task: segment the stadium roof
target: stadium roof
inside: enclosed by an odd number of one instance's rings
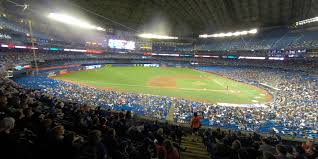
[[[176,36],[185,35],[197,35],[205,33],[213,33],[223,31],[230,31],[242,29],[289,25],[293,24],[297,21],[318,16],[318,0],[69,0],[68,2],[73,3],[80,7],[84,8],[134,29],[139,31],[143,27],[153,21],[154,17],[161,17],[157,19],[165,20],[165,24],[169,24],[169,33]],[[104,21],[115,26],[118,25],[106,20]],[[22,2],[26,0],[14,0]],[[59,2],[64,0],[55,0]]]
[[[139,26],[142,25],[154,16],[159,12],[165,14],[168,18],[173,27],[173,32],[180,34],[191,34],[191,30],[194,34],[225,30],[231,30],[254,27],[262,27],[288,25],[300,20],[317,16],[316,12],[318,11],[318,0],[96,0],[92,1],[84,0],[72,0],[81,6],[95,11],[98,13],[131,27],[138,29]]]

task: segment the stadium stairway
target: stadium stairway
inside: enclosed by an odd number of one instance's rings
[[[173,123],[174,119],[174,117],[175,105],[173,104],[170,108],[167,116],[166,119],[168,122],[169,123]]]
[[[193,142],[191,136],[192,135],[188,135],[188,136],[182,138],[181,146],[187,148],[185,152],[181,152],[181,159],[210,159],[210,156],[204,144],[203,143],[201,137],[200,140],[197,142]]]

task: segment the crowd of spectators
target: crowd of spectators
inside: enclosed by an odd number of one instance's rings
[[[133,93],[127,93],[112,91],[108,91],[81,86],[74,84],[42,77],[27,77],[18,79],[17,82],[27,87],[35,88],[43,90],[51,95],[60,97],[69,101],[77,101],[80,103],[85,104],[118,110],[123,109],[130,110],[134,113],[162,120],[166,119],[169,110],[171,106],[175,106],[174,118],[177,123],[189,123],[193,112],[202,112],[204,117],[203,125],[251,131],[264,132],[270,132],[273,128],[280,133],[300,137],[309,136],[317,139],[317,106],[317,81],[306,76],[296,72],[250,68],[234,68],[236,69],[222,70],[217,73],[230,78],[253,84],[264,84],[273,88],[267,88],[274,96],[273,102],[266,104],[265,107],[257,107],[253,105],[246,107],[235,107],[205,103],[183,99],[150,95],[145,95]]]
[[[134,113],[145,116],[149,117],[153,117],[157,119],[162,120],[166,119],[167,113],[173,102],[170,97],[148,95],[140,94],[119,92],[110,90],[108,91],[84,86],[56,80],[43,77],[27,77],[17,79],[16,81],[26,87],[36,88],[44,91],[49,94],[53,96],[58,96],[68,101],[77,101],[78,103],[85,104],[93,106],[98,106],[102,107],[106,109],[113,109],[120,110],[124,108],[127,110],[130,110]]]
[[[151,158],[164,159],[179,159],[182,151],[188,150],[179,145],[186,131],[185,129],[175,125],[171,125],[154,121],[141,120],[133,117],[129,111],[118,111],[114,112],[109,109],[105,110],[100,107],[91,107],[88,105],[75,102],[77,101],[70,102],[66,101],[42,91],[26,89],[21,87],[11,80],[0,78],[0,99],[0,140],[1,158],[11,158],[28,159],[45,158],[102,159],[147,159]],[[248,134],[244,134],[239,131],[226,131],[207,129],[200,133],[207,150],[211,158],[222,159],[272,159],[316,159],[318,156],[318,146],[313,143],[312,139],[303,144],[286,141],[282,141],[279,135],[272,133],[266,137],[262,137],[256,133]]]
[[[1,77],[0,82],[0,140],[1,158],[22,159],[50,158],[54,159],[58,158],[79,159],[107,159],[111,158],[116,159],[144,159],[154,158],[173,159],[179,159],[179,151],[185,151],[180,145],[182,134],[181,129],[177,126],[148,121],[134,119],[129,111],[120,111],[114,112],[109,109],[105,110],[100,107],[91,107],[87,105],[78,103],[76,101],[70,102],[64,101],[57,97],[53,96],[41,91],[26,89],[21,87],[12,81]]]
[[[219,159],[257,159],[316,159],[318,154],[318,145],[315,145],[312,140],[307,140],[307,142],[302,144],[297,144],[290,142],[282,142],[281,137],[276,134],[271,134],[266,137],[261,137],[258,133],[247,134],[243,134],[239,131],[222,131],[219,129],[214,130],[210,129],[206,129],[203,134],[203,140],[212,158]]]
[[[68,158],[131,158],[144,158],[168,156],[168,152],[175,157],[184,149],[180,147],[180,141],[183,133],[177,127],[170,125],[161,125],[156,122],[132,120],[134,116],[140,115],[161,120],[165,120],[171,106],[175,106],[174,118],[177,123],[188,123],[192,116],[193,112],[199,112],[204,118],[202,124],[208,126],[267,133],[274,130],[280,134],[288,134],[299,137],[317,138],[318,123],[317,100],[317,79],[313,78],[302,72],[254,67],[237,67],[230,69],[212,70],[220,75],[247,83],[258,84],[265,84],[279,91],[268,88],[276,98],[265,107],[260,108],[252,107],[230,107],[168,97],[119,92],[110,90],[105,91],[42,77],[28,77],[17,79],[17,82],[25,87],[23,88],[11,81],[5,79],[1,79],[0,95],[1,117],[0,137],[3,142],[0,146],[11,158],[65,158],[65,153]],[[255,134],[251,135],[244,135],[235,131],[226,132],[207,130],[203,135],[205,144],[211,156],[215,158],[255,158],[259,157],[268,158],[302,158],[309,159],[317,157],[317,146],[312,144],[312,140],[302,146],[298,145],[283,145],[277,136],[266,138],[261,138]],[[209,67],[197,68],[209,72]],[[24,88],[28,87],[37,89],[37,91]],[[120,111],[115,113],[110,109]],[[21,55],[21,62],[25,60]],[[57,153],[52,154],[52,150]],[[107,109],[106,111],[99,108]]]
[[[137,55],[139,54],[128,54],[124,55],[116,53],[110,52],[106,54],[92,54],[77,52],[52,51],[47,51],[43,50],[39,51],[37,49],[35,56],[35,60],[37,61],[39,65],[43,66],[62,65],[73,64],[77,64],[100,63],[105,63],[110,61],[110,59],[130,59],[128,60],[137,59],[141,59],[141,58],[143,54]],[[1,65],[5,65],[8,67],[14,67],[18,65],[29,64],[30,64],[34,62],[34,58],[32,50],[26,51],[19,49],[13,49],[15,50],[7,51],[9,50],[3,51],[0,50],[0,63]]]
[[[77,101],[83,104],[86,104],[119,110],[124,109],[130,110],[137,114],[162,120],[166,118],[169,108],[173,105],[176,107],[174,115],[175,122],[184,123],[188,123],[193,112],[197,111],[204,112],[205,120],[203,120],[206,125],[252,131],[268,132],[273,128],[279,132],[285,134],[297,134],[299,138],[308,135],[312,135],[317,138],[317,111],[314,110],[317,108],[317,80],[308,78],[300,72],[275,69],[267,69],[267,63],[263,62],[264,68],[254,67],[239,68],[225,71],[223,70],[217,72],[222,75],[235,80],[239,80],[244,82],[257,84],[266,83],[280,91],[274,91],[275,99],[272,103],[263,108],[249,107],[229,107],[168,97],[163,97],[130,93],[125,93],[113,91],[100,91],[100,90],[40,77],[29,77],[24,80],[20,79],[20,83],[33,88],[41,85],[39,89],[47,91],[51,95],[58,96],[69,101]],[[33,56],[26,55],[30,53],[3,53],[0,61],[9,63],[28,60],[29,56],[31,61]],[[70,58],[83,56],[87,57],[89,56],[84,54],[79,56],[77,53],[45,54],[40,53],[41,57],[46,59],[55,58]],[[306,65],[297,65],[297,67],[304,66],[300,68],[306,69]],[[308,68],[312,66],[309,62]],[[238,65],[243,62],[237,62]]]
[[[271,69],[272,70],[257,68],[238,68],[230,70],[222,70],[217,73],[232,79],[242,81],[246,83],[250,83],[269,86],[268,90],[274,95],[274,100],[265,107],[256,109],[252,108],[245,108],[214,106],[199,106],[200,110],[205,112],[206,116],[210,118],[210,124],[215,124],[219,125],[226,124],[234,124],[241,128],[256,131],[268,130],[265,127],[273,127],[279,129],[280,132],[285,134],[294,133],[298,135],[307,135],[312,134],[316,137],[318,128],[317,121],[318,94],[317,90],[318,86],[317,78],[312,77],[312,78],[305,74],[294,72]]]
[[[35,60],[32,52],[31,51],[27,52],[23,51],[16,51],[14,52],[0,52],[0,61],[5,62],[9,64],[13,64],[17,65],[22,64],[29,63]],[[81,53],[77,53],[67,52],[62,53],[55,51],[57,52],[36,52],[36,60],[39,61],[51,60],[66,59],[78,59],[93,58],[89,56],[91,55]]]

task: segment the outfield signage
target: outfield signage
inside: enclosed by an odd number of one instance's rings
[[[239,56],[239,59],[253,59],[260,60],[264,60],[267,58],[265,57],[253,57],[243,56]]]
[[[193,55],[191,54],[179,54],[180,57],[193,57]]]
[[[239,57],[231,55],[229,56],[222,56],[222,58],[227,59],[237,59]]]
[[[272,60],[284,60],[284,57],[270,57],[267,59]]]
[[[142,66],[147,67],[160,67],[160,65],[158,64],[145,64]]]
[[[69,52],[87,52],[87,50],[75,49],[64,49],[64,51]]]
[[[1,44],[1,47],[5,48],[14,49],[14,48],[19,49],[34,49],[35,50],[39,48],[28,46],[19,46],[11,44],[7,45],[5,44]]]
[[[59,51],[61,49],[59,48],[49,48],[49,50],[54,51]]]
[[[215,56],[207,55],[195,55],[194,57],[207,58],[219,58],[219,56]]]
[[[104,52],[100,50],[99,50],[87,50],[87,53],[94,54],[100,54]]]
[[[102,65],[88,65],[90,66],[85,66],[86,70],[97,69],[102,67]]]
[[[22,66],[18,65],[18,66],[13,67],[17,70],[30,69],[31,67],[31,65],[26,65]]]
[[[145,55],[143,56],[167,56],[178,57],[181,55],[179,54],[167,54],[153,53],[147,52],[143,54]]]
[[[100,54],[104,51],[98,50],[92,50],[76,49],[71,49],[55,48],[41,48],[42,50],[57,51],[75,52],[89,53],[94,54]],[[1,44],[0,47],[4,48],[15,49],[32,49],[36,50],[40,48],[29,46],[20,46],[12,44]]]
[[[15,46],[15,48],[24,49],[26,49],[26,46]]]
[[[171,56],[178,57],[180,55],[178,54],[158,54],[161,56]]]

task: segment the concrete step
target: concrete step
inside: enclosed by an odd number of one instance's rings
[[[184,159],[210,159],[210,158],[209,154],[202,154],[187,152],[182,152],[181,154],[181,158]]]
[[[186,151],[189,152],[197,153],[206,152],[206,148],[204,147],[194,147],[190,145],[189,146],[181,145],[182,147],[186,147],[187,148]]]
[[[187,148],[185,152],[181,152],[181,158],[184,159],[210,159],[210,156],[206,149],[205,145],[203,143],[201,138],[199,141],[192,141],[192,139],[190,135],[183,138],[181,144],[182,147],[186,147]]]

